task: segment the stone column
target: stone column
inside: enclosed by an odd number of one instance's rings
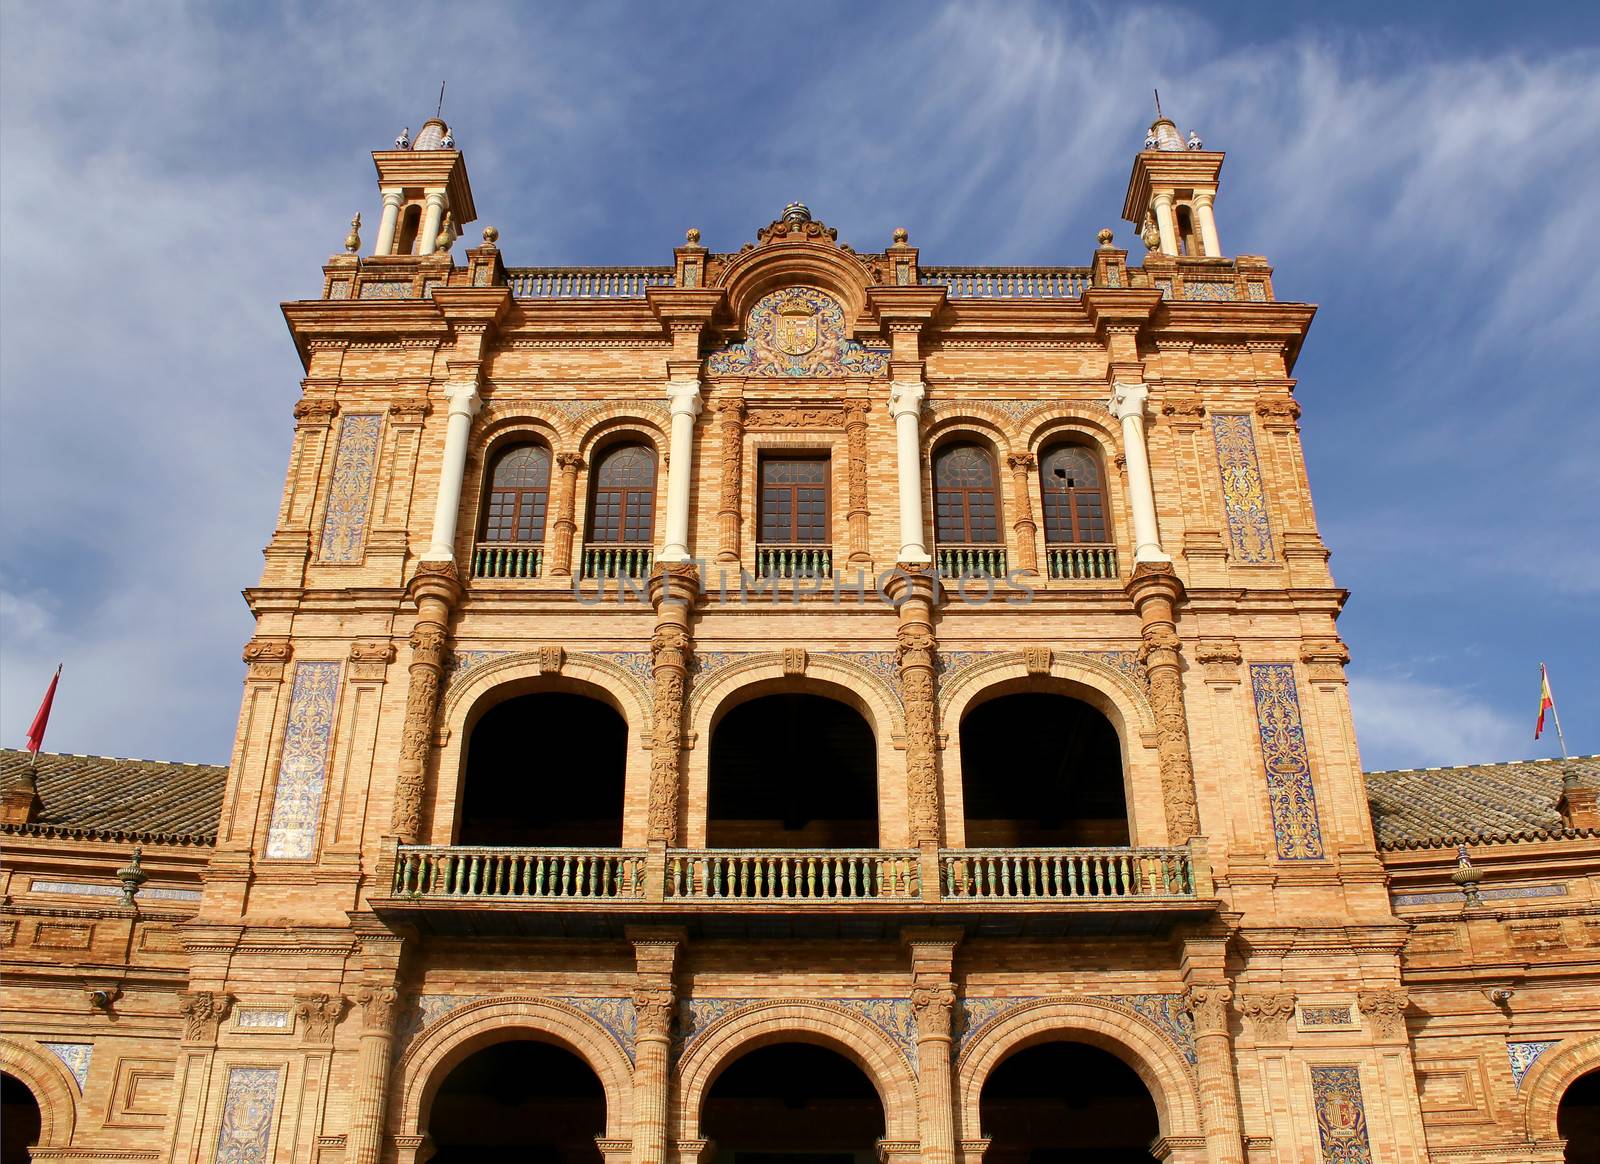
[[[719,546],[717,558],[719,562],[738,562],[741,557],[742,456],[746,408],[744,398],[736,397],[719,401],[716,405],[721,436],[721,466],[719,512]]]
[[[1200,833],[1194,780],[1181,675],[1180,641],[1175,628],[1176,606],[1182,595],[1182,585],[1169,563],[1146,563],[1138,565],[1125,589],[1140,616],[1143,641],[1138,657],[1147,670],[1150,698],[1156,719],[1158,754],[1169,844],[1182,844]]]
[[[847,440],[847,481],[848,563],[864,570],[870,568],[871,560],[868,522],[870,515],[867,499],[867,414],[871,407],[869,399],[845,399],[845,428]]]
[[[671,1081],[670,1048],[677,1003],[673,975],[676,956],[682,940],[682,931],[655,931],[641,928],[628,930],[635,952],[637,981],[632,996],[637,1014],[633,1101],[632,1164],[665,1164],[668,1154],[668,1127]]]
[[[937,761],[938,739],[934,681],[937,643],[931,623],[939,585],[929,565],[901,562],[887,584],[888,598],[898,606],[897,661],[906,721],[905,746],[908,809],[911,843],[923,851],[922,888],[925,897],[938,890],[937,851],[942,836]]]
[[[1107,408],[1122,423],[1130,505],[1135,537],[1135,562],[1167,562],[1172,559],[1161,550],[1151,474],[1145,436],[1144,416],[1149,394],[1146,385],[1117,383],[1114,387]]]
[[[904,936],[912,955],[912,986],[910,997],[916,1024],[920,1155],[916,1158],[924,1164],[954,1164],[956,1153],[952,1076],[951,1027],[957,993],[952,977],[954,951],[962,936],[961,928],[917,928],[907,930]]]
[[[424,218],[418,243],[417,254],[426,255],[435,253],[437,236],[440,232],[446,201],[446,193],[442,190],[426,191]]]
[[[1173,197],[1170,192],[1159,192],[1152,197],[1152,210],[1158,227],[1161,253],[1170,256],[1178,256],[1176,221]]]
[[[651,642],[654,686],[654,713],[647,839],[654,846],[675,846],[679,836],[682,734],[686,678],[691,648],[689,614],[699,588],[699,576],[693,565],[688,563],[660,564],[650,580],[650,595],[657,619]]]
[[[1185,1004],[1194,1019],[1197,1061],[1196,1071],[1202,1122],[1208,1153],[1208,1164],[1245,1164],[1239,1098],[1230,1031],[1229,1008],[1232,992],[1226,984],[1190,986],[1185,996]]]
[[[454,561],[454,547],[471,426],[481,404],[475,382],[450,385],[446,390],[449,406],[445,444],[441,461],[439,485],[429,547],[421,557],[428,561]]]
[[[1193,195],[1191,200],[1196,212],[1203,250],[1206,257],[1222,257],[1223,253],[1219,242],[1214,215],[1214,192],[1198,192]]]
[[[392,253],[402,201],[402,191],[396,188],[382,190],[382,214],[373,252],[377,256],[386,256]]]
[[[462,591],[453,562],[420,562],[409,589],[419,611],[410,639],[411,653],[407,699],[390,831],[401,843],[417,843],[420,831],[427,770],[444,666],[450,613]]]
[[[555,504],[554,538],[551,547],[549,575],[559,577],[570,576],[572,572],[572,558],[576,526],[575,512],[578,476],[585,462],[577,453],[559,453],[556,459],[559,470],[558,489]]]
[[[1037,574],[1036,524],[1032,508],[1031,472],[1038,462],[1032,453],[1011,454],[1006,461],[1012,473],[1014,519],[1013,524],[1017,569],[1024,574]]]
[[[694,465],[694,424],[702,406],[698,378],[669,381],[667,394],[671,410],[671,426],[667,494],[667,509],[664,543],[659,560],[668,563],[686,562],[690,559],[689,544],[690,494]]]
[[[896,381],[891,386],[889,410],[896,427],[901,545],[897,560],[902,563],[920,564],[932,561],[926,547],[921,492],[920,411],[927,392],[921,381]]]
[[[390,1073],[391,1054],[399,999],[398,991],[393,986],[369,986],[361,989],[356,1000],[362,1011],[362,1025],[355,1076],[348,1150],[351,1164],[377,1164],[381,1157]]]

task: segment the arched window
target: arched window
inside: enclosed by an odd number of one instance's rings
[[[595,470],[589,521],[589,541],[601,543],[648,543],[652,541],[655,504],[656,463],[654,451],[642,444],[628,443],[614,446],[603,454]]]
[[[1201,249],[1198,243],[1198,237],[1194,228],[1194,217],[1189,207],[1181,205],[1176,208],[1177,237],[1179,254],[1192,257],[1200,255]]]
[[[948,544],[975,544],[994,543],[1000,541],[995,487],[996,475],[994,459],[985,447],[972,443],[957,443],[946,446],[937,453],[934,462],[936,541]]]
[[[417,236],[420,229],[422,209],[419,204],[411,204],[403,213],[394,253],[402,255],[412,254],[416,248]]]
[[[496,457],[490,474],[490,487],[483,525],[483,540],[489,542],[543,542],[551,471],[550,452],[543,445],[523,444],[508,447]]]
[[[1102,473],[1098,458],[1092,450],[1080,445],[1062,444],[1045,451],[1040,465],[1042,504],[1047,544],[1107,543],[1106,500]]]

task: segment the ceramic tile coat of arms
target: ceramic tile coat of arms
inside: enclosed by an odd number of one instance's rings
[[[264,1164],[270,1142],[280,1069],[261,1067],[233,1067],[229,1072],[214,1160],[216,1164]]]
[[[1292,860],[1321,859],[1324,855],[1306,740],[1292,663],[1263,663],[1250,665],[1252,687],[1256,703],[1260,740],[1278,857]]]
[[[868,347],[846,336],[843,308],[836,299],[815,287],[793,286],[773,292],[758,300],[748,316],[745,341],[712,354],[708,366],[710,374],[795,378],[820,378],[879,375],[888,367],[889,349]]]
[[[1322,1164],[1375,1164],[1371,1150],[1358,1069],[1352,1066],[1311,1067],[1312,1087],[1322,1152]]]
[[[296,664],[282,755],[266,849],[268,858],[304,859],[313,856],[319,823],[337,701],[340,667],[338,662],[304,662]]]

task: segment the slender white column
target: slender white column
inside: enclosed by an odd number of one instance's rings
[[[432,561],[449,561],[454,559],[454,548],[471,424],[482,403],[475,384],[458,384],[446,388],[446,394],[449,404],[445,444],[441,464],[439,485],[430,544],[422,559]]]
[[[392,252],[396,230],[402,202],[402,191],[398,189],[383,189],[382,194],[383,210],[373,254],[387,256]]]
[[[1175,212],[1173,198],[1169,192],[1159,192],[1152,197],[1152,207],[1158,228],[1162,253],[1171,256],[1177,256],[1178,250]]]
[[[920,440],[920,412],[927,391],[922,381],[896,381],[891,386],[888,410],[895,420],[896,430],[901,541],[898,562],[923,563],[931,560],[926,547],[921,493],[922,475]]]
[[[1214,215],[1214,194],[1207,192],[1195,193],[1192,200],[1197,213],[1199,227],[1204,254],[1208,257],[1221,257],[1223,254],[1218,237]]]
[[[670,457],[667,484],[667,509],[664,545],[659,557],[660,561],[681,562],[690,560],[689,533],[690,490],[693,474],[695,420],[701,410],[700,382],[696,379],[669,381],[668,396],[671,412]]]
[[[426,193],[424,220],[417,250],[418,255],[432,254],[436,249],[436,242],[441,226],[446,203],[446,193],[442,190],[433,190]]]
[[[1152,481],[1145,438],[1144,415],[1149,393],[1145,384],[1115,384],[1108,408],[1122,423],[1129,494],[1135,541],[1135,562],[1169,562],[1172,558],[1163,552],[1160,544]]]

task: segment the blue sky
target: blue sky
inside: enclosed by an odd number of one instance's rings
[[[1599,751],[1600,505],[1598,501],[1600,270],[1592,255],[1600,192],[1600,31],[1591,7],[1555,5],[1258,4],[1189,6],[879,3],[865,4],[301,5],[5,4],[0,23],[0,740],[18,747],[55,662],[67,664],[47,743],[54,750],[224,762],[234,730],[249,620],[238,591],[256,580],[278,503],[300,373],[277,303],[313,294],[356,209],[375,227],[378,203],[368,152],[424,120],[447,77],[446,113],[467,156],[478,206],[513,264],[662,263],[690,225],[715,249],[735,249],[797,196],[859,249],[880,248],[902,224],[930,263],[1086,263],[1102,225],[1142,253],[1117,213],[1157,86],[1170,115],[1228,156],[1216,212],[1225,249],[1270,258],[1279,294],[1321,305],[1297,372],[1313,491],[1337,581],[1354,593],[1339,626],[1353,653],[1351,689],[1367,768],[1432,765],[1556,754],[1554,738],[1532,741],[1539,660],[1547,660],[1573,753]]]

